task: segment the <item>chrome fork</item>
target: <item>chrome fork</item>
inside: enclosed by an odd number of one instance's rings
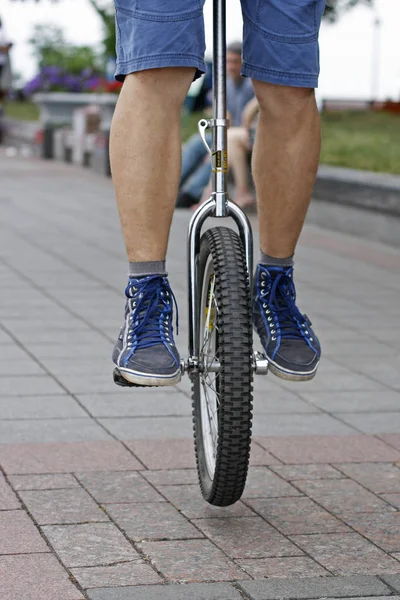
[[[206,219],[210,217],[222,218],[231,217],[236,224],[244,248],[249,279],[250,290],[252,287],[253,261],[253,243],[251,226],[247,217],[239,207],[229,200],[227,188],[228,163],[227,146],[227,130],[229,126],[229,122],[226,117],[226,0],[214,0],[213,11],[213,116],[211,120],[201,119],[198,125],[200,134],[210,156],[212,165],[212,192],[210,198],[196,210],[190,222],[188,230],[188,288],[189,310],[189,360],[182,365],[182,370],[194,371],[198,369],[200,347],[198,303],[197,268],[197,257],[199,253],[201,230]],[[267,372],[267,363],[263,356],[258,354],[254,356],[254,368],[256,372]],[[207,128],[212,130],[212,148],[208,146],[205,135]]]

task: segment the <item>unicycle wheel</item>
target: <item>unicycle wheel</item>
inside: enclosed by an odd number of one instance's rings
[[[197,309],[200,340],[199,367],[192,375],[194,433],[198,473],[203,496],[209,503],[218,506],[228,506],[238,501],[244,490],[248,468],[251,439],[252,405],[252,343],[251,300],[245,256],[240,238],[233,230],[223,227],[216,227],[206,231],[201,238],[197,270],[198,305]]]

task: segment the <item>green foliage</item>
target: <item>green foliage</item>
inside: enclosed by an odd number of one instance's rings
[[[88,68],[95,71],[102,68],[102,62],[97,52],[92,48],[88,46],[76,46],[72,45],[66,41],[63,32],[61,28],[51,25],[35,25],[33,35],[29,41],[34,55],[38,62],[39,69],[49,66],[56,66],[65,69],[65,71],[71,74],[79,74],[83,70]]]
[[[375,0],[327,0],[324,14],[324,18],[329,22],[336,22],[342,14],[358,5],[365,5],[369,7],[373,6]]]
[[[102,0],[88,0],[102,21],[103,27],[103,49],[105,57],[115,57],[116,51],[116,37],[114,4],[107,0],[105,4],[100,2]]]

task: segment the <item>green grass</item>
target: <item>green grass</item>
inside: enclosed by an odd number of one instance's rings
[[[325,113],[321,114],[322,128],[322,142],[321,163],[331,165],[357,169],[400,174],[400,115],[387,113],[355,111]],[[182,116],[182,139],[185,140],[197,130],[197,122],[204,115],[200,113]]]
[[[322,142],[321,163],[357,169],[400,174],[400,115],[396,114],[373,112],[349,112],[335,112],[322,114]]]
[[[345,111],[341,112],[324,113],[321,115],[322,127],[322,142],[321,163],[331,165],[371,171],[400,174],[400,115],[387,113],[356,111]],[[6,115],[12,118],[27,120],[38,120],[39,112],[35,104],[28,102],[7,102],[5,109]],[[205,115],[201,113],[187,114],[182,112],[182,140],[185,141],[192,134],[197,131],[197,122]]]
[[[35,121],[39,119],[39,109],[34,103],[30,102],[23,102],[7,101],[5,105],[5,115],[10,118],[18,119],[22,120]]]

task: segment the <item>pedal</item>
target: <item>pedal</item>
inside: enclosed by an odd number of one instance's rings
[[[150,387],[160,387],[158,386],[151,386],[139,384],[136,384],[128,381],[123,377],[118,369],[119,368],[115,368],[113,374],[113,379],[115,384],[122,387],[133,387],[137,388]]]
[[[253,369],[256,375],[257,374],[264,375],[268,373],[268,368],[269,364],[265,354],[255,351],[253,354]]]
[[[113,379],[115,384],[122,387],[142,387],[128,381],[121,375],[120,371],[116,368],[115,367],[113,374]]]

